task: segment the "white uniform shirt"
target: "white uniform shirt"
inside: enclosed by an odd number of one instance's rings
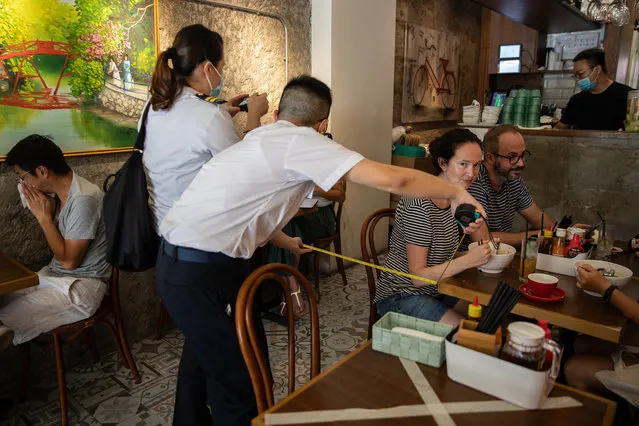
[[[149,111],[143,161],[145,168],[149,193],[149,205],[154,218],[156,231],[168,210],[188,186],[204,164],[213,157],[239,140],[233,126],[233,122],[228,112],[219,105],[210,103],[196,97],[197,92],[185,85],[182,93],[169,110]]]
[[[160,227],[161,233],[168,242],[174,245],[193,248],[211,252],[220,252],[235,258],[250,258],[256,248],[265,244],[295,215],[303,200],[311,194],[315,184],[327,191],[347,172],[363,158],[360,154],[349,150],[308,127],[299,127],[289,122],[281,120],[252,131],[240,142],[216,156],[206,164],[170,210]]]

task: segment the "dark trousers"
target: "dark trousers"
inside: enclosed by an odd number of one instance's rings
[[[173,424],[177,426],[218,425],[226,426],[249,425],[252,418],[257,415],[256,402],[249,375],[238,344],[234,321],[236,297],[249,269],[246,262],[220,254],[211,254],[208,263],[182,261],[177,254],[166,254],[161,246],[156,267],[158,289],[169,313],[185,337],[185,344],[180,362]],[[255,327],[266,355],[267,348],[265,334],[261,321],[257,319]],[[261,318],[257,312],[254,318]]]

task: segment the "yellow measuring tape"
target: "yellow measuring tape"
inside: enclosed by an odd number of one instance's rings
[[[304,248],[313,250],[320,253],[339,258],[376,269],[389,273],[402,276],[411,279],[427,283],[431,285],[437,285],[438,281],[433,280],[389,268],[371,263],[347,256],[339,254],[313,246],[305,244],[302,244]],[[442,274],[444,274],[450,262],[456,254],[464,239],[462,236],[459,243]]]

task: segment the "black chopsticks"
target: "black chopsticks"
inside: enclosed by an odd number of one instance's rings
[[[480,320],[476,331],[489,334],[494,334],[503,323],[521,297],[521,293],[504,281],[500,281],[487,306]]]

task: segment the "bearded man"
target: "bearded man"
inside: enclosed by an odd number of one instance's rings
[[[533,230],[540,230],[543,212],[533,200],[527,187],[521,176],[527,161],[531,154],[526,148],[525,142],[517,127],[506,125],[501,125],[491,129],[485,136],[483,141],[485,161],[481,166],[478,177],[467,191],[483,205],[489,219],[479,232],[473,233],[471,237],[474,241],[488,239],[488,228],[498,240],[517,248],[521,247],[524,232],[516,233],[511,231],[516,212],[523,216],[531,225]],[[555,220],[546,213],[544,223],[552,226]]]

